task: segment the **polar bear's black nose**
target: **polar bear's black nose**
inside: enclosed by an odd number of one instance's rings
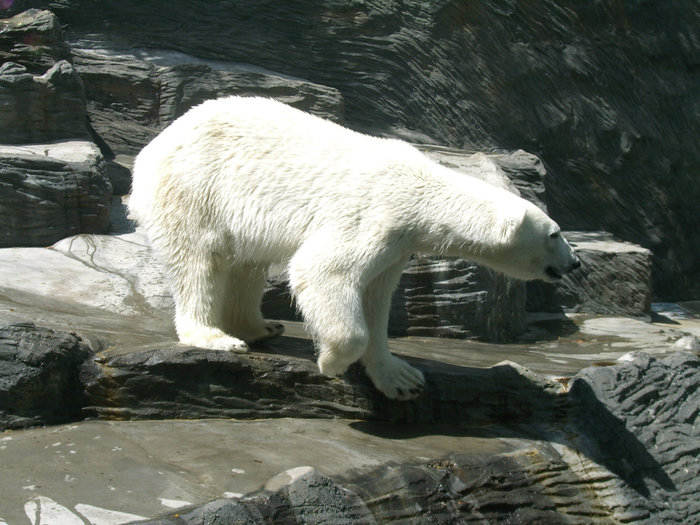
[[[574,261],[571,265],[571,270],[573,270],[577,269],[581,267],[581,262],[580,260],[576,255]]]

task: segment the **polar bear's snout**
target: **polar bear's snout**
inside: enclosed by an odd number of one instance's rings
[[[555,240],[556,244],[556,252],[560,253],[559,258],[561,262],[546,266],[545,273],[550,281],[558,281],[565,275],[581,267],[581,260],[575,252],[573,248],[563,236],[558,231],[556,235],[551,235],[550,238]]]
[[[562,268],[558,268],[550,265],[546,267],[545,272],[551,279],[556,280],[560,280],[563,276],[563,275],[571,272],[581,267],[581,262],[579,258],[573,253],[573,261],[566,267]]]

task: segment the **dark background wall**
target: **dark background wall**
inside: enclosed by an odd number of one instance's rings
[[[32,7],[49,8],[58,15],[68,39],[95,38],[118,47],[136,46],[174,50],[209,59],[244,62],[337,88],[344,98],[346,123],[353,128],[414,141],[477,149],[523,149],[541,156],[549,172],[546,181],[549,211],[566,229],[607,230],[622,239],[638,243],[654,252],[654,282],[656,298],[681,300],[700,297],[700,234],[700,148],[700,3],[695,0],[599,0],[438,0],[374,1],[332,0],[296,1],[260,0],[204,2],[175,0],[167,1],[60,0],[47,2],[16,1],[7,15]]]

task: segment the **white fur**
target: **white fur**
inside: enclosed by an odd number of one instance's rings
[[[161,133],[137,156],[129,208],[133,216],[144,226],[171,279],[176,305],[175,325],[181,342],[212,349],[245,350],[246,343],[281,333],[282,326],[264,322],[259,308],[269,265],[285,261],[295,298],[320,350],[318,363],[323,374],[338,375],[359,358],[376,387],[391,398],[409,398],[423,383],[422,374],[388,352],[387,325],[391,294],[410,255],[415,252],[460,255],[522,279],[549,278],[544,270],[549,266],[562,275],[577,261],[569,245],[557,234],[558,226],[536,207],[507,191],[439,166],[404,142],[365,136],[269,99],[232,97],[207,102],[190,110]]]

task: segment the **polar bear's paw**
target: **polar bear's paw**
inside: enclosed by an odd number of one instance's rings
[[[213,328],[202,327],[204,328],[194,329],[180,335],[180,342],[192,346],[214,350],[240,352],[244,352],[248,350],[248,346],[244,341],[226,334],[223,331]]]
[[[266,322],[260,329],[256,330],[250,335],[244,338],[246,342],[250,344],[262,342],[280,335],[284,333],[285,329],[284,325],[278,322]]]
[[[365,365],[367,374],[370,378],[377,389],[383,393],[388,399],[408,400],[416,397],[424,390],[425,382],[423,374],[403,360],[392,355],[387,356],[389,357]]]

